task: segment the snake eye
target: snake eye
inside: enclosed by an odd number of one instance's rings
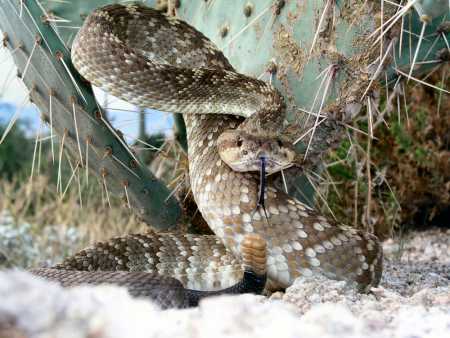
[[[239,137],[237,141],[237,146],[240,147],[242,146],[243,142],[241,138]]]
[[[247,150],[243,150],[242,153],[244,155],[248,155],[248,151]]]

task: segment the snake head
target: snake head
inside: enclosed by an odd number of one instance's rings
[[[261,158],[265,158],[267,173],[273,173],[282,170],[292,165],[296,154],[293,145],[288,142],[278,135],[271,135],[251,134],[245,131],[239,130],[225,130],[219,137],[217,141],[218,152],[222,160],[235,171],[241,172],[254,171],[259,171],[261,166]]]

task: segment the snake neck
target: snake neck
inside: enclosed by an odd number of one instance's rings
[[[294,279],[300,275],[309,276],[318,271],[332,278],[348,280],[355,283],[362,291],[373,285],[377,285],[381,274],[382,251],[377,238],[370,234],[337,224],[318,214],[312,209],[270,185],[264,195],[267,212],[267,220],[264,211],[257,209],[258,197],[258,174],[235,172],[222,161],[216,147],[217,138],[224,130],[239,127],[243,118],[220,115],[191,115],[185,116],[188,139],[190,166],[190,174],[192,191],[200,212],[210,227],[234,256],[240,259],[240,247],[245,235],[249,233],[258,233],[267,240],[267,265],[269,281],[272,288],[285,287],[291,285]]]
[[[234,129],[242,123],[243,119],[235,116],[221,115],[192,115],[185,116],[187,131],[189,155],[189,166],[192,191],[199,210],[211,228],[216,234],[235,255],[239,255],[239,245],[245,232],[253,232],[251,228],[246,231],[242,228],[242,214],[251,212],[256,208],[257,188],[257,177],[252,173],[241,173],[233,171],[220,157],[216,145],[217,139],[222,132],[228,129]]]

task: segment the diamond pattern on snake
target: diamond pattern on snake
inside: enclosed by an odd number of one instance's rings
[[[62,262],[57,268],[72,270],[105,270],[147,271],[177,278],[188,288],[207,290],[224,288],[238,282],[242,277],[242,244],[247,235],[257,234],[267,242],[267,267],[268,289],[284,288],[292,284],[296,277],[323,274],[331,278],[349,281],[364,292],[379,283],[382,269],[382,249],[376,236],[335,222],[324,217],[306,205],[271,186],[265,191],[264,200],[267,217],[258,208],[259,174],[244,166],[243,171],[234,170],[220,157],[218,140],[236,130],[246,135],[245,144],[251,139],[266,147],[267,157],[282,165],[291,160],[290,147],[273,139],[280,124],[284,119],[285,107],[283,96],[271,85],[236,72],[222,53],[208,38],[184,22],[142,5],[122,5],[116,4],[97,9],[87,18],[74,41],[72,52],[73,63],[83,77],[109,93],[136,105],[184,115],[187,129],[189,168],[192,191],[200,212],[216,236],[206,236],[153,233],[127,236],[98,244]],[[221,152],[234,158],[243,154],[239,138],[232,138],[221,144]],[[257,148],[248,150],[258,152]]]

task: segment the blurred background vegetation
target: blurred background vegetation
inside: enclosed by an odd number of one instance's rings
[[[450,218],[450,101],[447,95],[443,95],[431,88],[413,84],[406,87],[405,96],[398,102],[382,102],[381,106],[386,112],[385,122],[376,127],[370,151],[370,172],[367,171],[367,153],[368,139],[366,135],[359,133],[354,134],[352,140],[343,142],[338,150],[330,155],[327,167],[335,184],[327,189],[329,202],[338,219],[345,220],[349,224],[359,224],[366,219],[364,215],[369,211],[371,225],[381,237],[391,236],[396,232],[433,226],[448,227]],[[450,79],[446,78],[447,83],[444,85],[441,74],[436,74],[429,80],[441,88],[450,84]],[[367,124],[357,122],[354,127],[367,132]]]

